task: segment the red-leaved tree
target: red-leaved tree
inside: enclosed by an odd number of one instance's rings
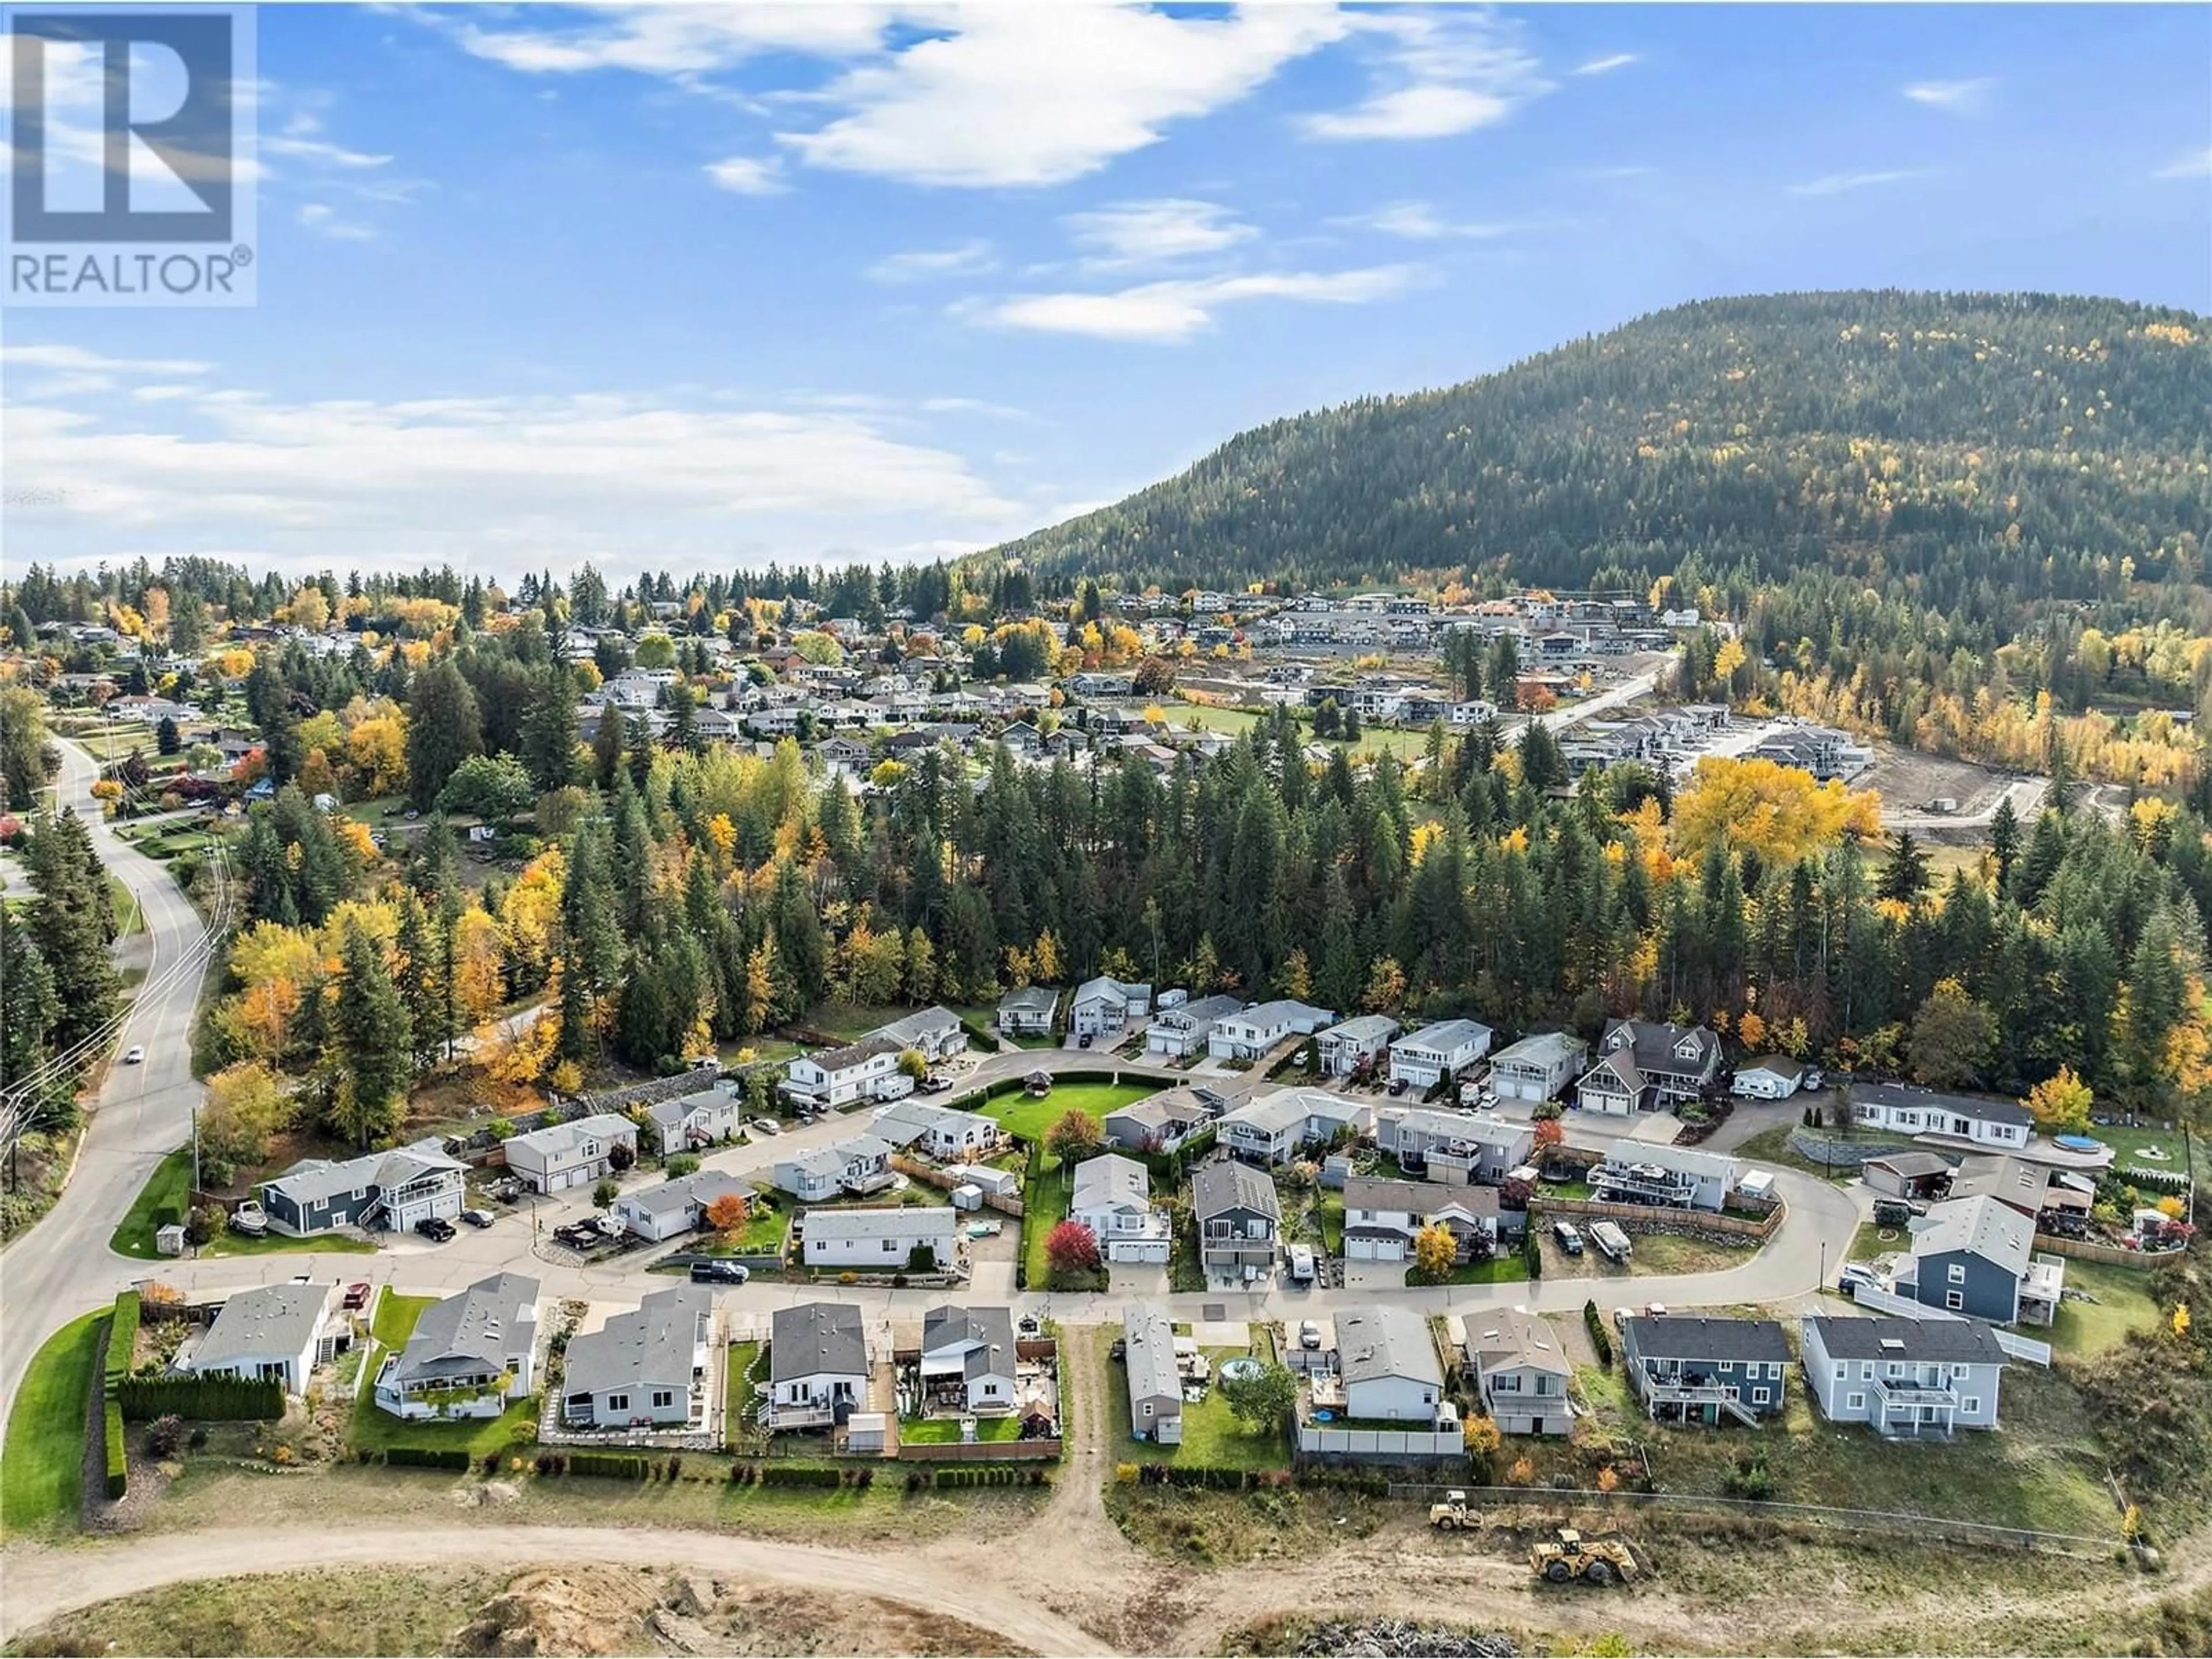
[[[1048,1267],[1054,1280],[1072,1279],[1095,1273],[1102,1264],[1097,1238],[1090,1227],[1072,1219],[1058,1223],[1048,1235],[1045,1249]]]

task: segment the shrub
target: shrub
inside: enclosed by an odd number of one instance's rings
[[[201,1420],[277,1420],[283,1415],[283,1393],[281,1384],[271,1379],[249,1379],[224,1376],[125,1376],[115,1392],[125,1418],[133,1421],[149,1421],[168,1415]]]
[[[678,1154],[666,1160],[665,1173],[670,1179],[678,1179],[697,1172],[701,1167],[701,1160],[697,1156],[690,1154]]]
[[[171,1413],[154,1419],[148,1434],[148,1447],[150,1453],[159,1458],[173,1457],[183,1446],[185,1436],[182,1419]]]
[[[1611,1340],[1594,1298],[1586,1301],[1583,1310],[1583,1318],[1600,1366],[1609,1370],[1613,1362]]]
[[[105,1492],[110,1500],[121,1498],[127,1490],[127,1455],[123,1415],[118,1403],[112,1398],[106,1401],[104,1410],[106,1477]]]
[[[119,1388],[131,1370],[141,1314],[141,1298],[138,1291],[127,1290],[117,1295],[110,1321],[105,1364],[104,1397],[112,1401],[118,1397]]]

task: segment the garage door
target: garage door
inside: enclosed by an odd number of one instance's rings
[[[1130,1241],[1109,1245],[1109,1259],[1115,1261],[1139,1264],[1165,1265],[1170,1258],[1170,1245],[1167,1241],[1140,1242]]]

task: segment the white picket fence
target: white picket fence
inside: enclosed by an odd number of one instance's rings
[[[1957,1321],[1965,1316],[1948,1310],[1929,1307],[1913,1299],[1863,1284],[1856,1289],[1854,1300],[1861,1309],[1919,1321]],[[1991,1327],[1992,1333],[2000,1348],[2009,1356],[2045,1369],[2051,1364],[2052,1349],[2048,1343]]]

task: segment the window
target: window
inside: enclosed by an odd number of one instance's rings
[[[626,1411],[629,1407],[629,1399],[627,1394],[610,1394],[605,1398],[605,1409],[611,1411]]]
[[[1966,1277],[1966,1268],[1963,1264],[1953,1263],[1948,1268],[1948,1283],[1956,1285],[1965,1283]]]
[[[1833,1368],[1834,1379],[1839,1381],[1847,1379],[1849,1368],[1847,1362],[1835,1362]]]
[[[1978,1413],[1981,1407],[1981,1403],[1978,1396],[1966,1396],[1962,1399],[1961,1405],[1963,1411],[1971,1413]]]
[[[893,1253],[896,1249],[896,1241],[887,1237],[882,1241],[882,1248],[884,1253]]]
[[[1142,1414],[1147,1418],[1153,1416],[1154,1407],[1152,1401],[1145,1401],[1142,1407]]]
[[[673,1403],[673,1395],[672,1390],[654,1390],[652,1395],[652,1404],[654,1408],[659,1409],[671,1407]]]
[[[1768,1389],[1762,1387],[1753,1389],[1753,1404],[1759,1406],[1771,1403],[1771,1393]]]
[[[1970,1377],[1971,1367],[1966,1364],[1961,1364],[1954,1365],[1951,1369],[1951,1376],[1954,1381],[1966,1381]]]
[[[1963,1311],[1963,1293],[1957,1291],[1948,1291],[1945,1294],[1945,1306],[1947,1310],[1954,1311]]]
[[[1856,1410],[1863,1409],[1865,1403],[1865,1396],[1863,1393],[1852,1392],[1846,1395],[1846,1409]]]
[[[995,1396],[999,1391],[995,1382],[985,1382],[981,1392],[986,1396]]]

